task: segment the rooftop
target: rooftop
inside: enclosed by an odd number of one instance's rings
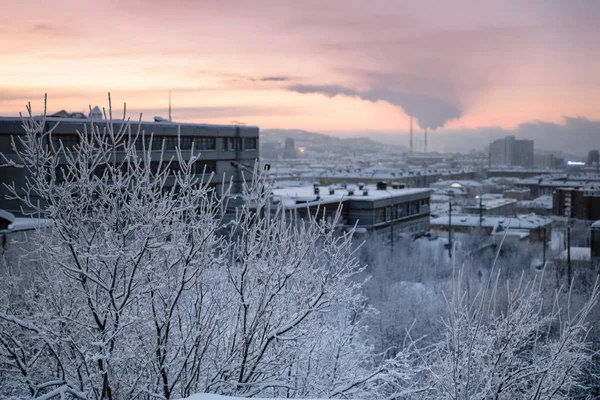
[[[272,190],[273,200],[282,202],[286,208],[293,208],[310,206],[315,205],[340,203],[344,200],[365,201],[375,201],[390,198],[396,198],[418,194],[426,194],[432,191],[426,188],[404,189],[394,189],[390,188],[383,190],[377,190],[376,185],[365,185],[361,191],[356,185],[349,185],[345,188],[338,186],[332,186],[328,187],[318,186],[319,194],[315,194],[315,186],[287,187]]]
[[[491,216],[487,215],[482,217],[482,227],[489,228],[493,228],[499,225],[504,227],[508,227],[512,229],[536,229],[552,223],[552,219],[537,215],[530,214],[528,215],[519,215],[514,217],[498,216]],[[478,227],[480,222],[480,216],[471,214],[452,214],[452,226],[474,227]],[[450,222],[449,220],[449,216],[444,215],[431,220],[431,226],[448,226]]]

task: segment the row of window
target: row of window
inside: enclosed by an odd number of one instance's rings
[[[165,146],[165,150],[173,150],[177,147],[183,150],[190,150],[193,144],[195,150],[204,151],[216,151],[219,144],[221,151],[253,151],[258,149],[258,139],[254,138],[224,137],[225,138],[183,136],[178,138],[177,136],[154,136],[151,143],[149,137],[138,138],[136,142],[136,149],[140,150],[144,149],[161,150],[164,142]],[[55,148],[59,147],[60,141],[67,148],[72,148],[79,143],[79,136],[75,135],[56,135],[52,137],[52,141]]]
[[[217,172],[216,161],[206,160],[197,160],[192,166],[191,171],[194,175],[203,173],[208,174]],[[180,165],[178,161],[173,161],[169,164],[163,161],[161,166],[159,161],[151,161],[150,166],[150,170],[153,174],[157,173],[160,165],[161,171],[167,169],[171,172],[176,172],[180,170]],[[106,164],[97,166],[94,172],[95,176],[102,176],[108,167]],[[127,164],[123,164],[120,169],[127,170]]]
[[[192,165],[191,172],[195,175],[217,173],[216,161],[206,160],[199,160]],[[161,170],[168,169],[170,173],[176,172],[180,170],[180,164],[176,160],[167,165],[166,161],[162,163]],[[55,171],[57,182],[60,183],[65,180],[65,175],[67,172],[64,168],[59,166]],[[109,167],[106,163],[98,166],[94,169],[94,175],[99,177],[103,176]],[[154,175],[158,172],[160,161],[152,161],[150,165],[150,170]],[[120,169],[125,172],[127,169],[127,164],[120,165]]]
[[[421,213],[422,207],[429,205],[429,199],[422,199],[398,204],[374,210],[374,223],[376,224],[418,215]]]

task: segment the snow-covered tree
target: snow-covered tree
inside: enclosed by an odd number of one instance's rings
[[[354,278],[360,269],[354,257],[350,234],[339,235],[334,229],[336,221],[294,223],[293,217],[269,203],[269,185],[258,172],[244,185],[242,205],[232,209],[228,188],[216,194],[204,178],[193,173],[198,156],[194,149],[167,159],[164,151],[153,152],[149,133],[142,133],[126,119],[114,123],[111,114],[103,130],[93,121],[78,134],[78,144],[70,148],[52,139],[53,128],[48,129],[45,119],[32,117],[28,106],[29,117],[23,119],[24,136],[16,137],[13,149],[18,157],[18,166],[28,171],[24,194],[12,186],[13,193],[31,213],[51,220],[51,227],[39,230],[27,267],[16,270],[8,265],[3,270],[0,294],[0,388],[5,395],[46,398],[63,395],[80,398],[114,399],[125,398],[177,398],[200,392],[244,395],[332,397],[397,392],[401,387],[386,384],[408,378],[395,367],[401,358],[378,362],[363,334],[361,319],[371,311],[359,291],[360,283]]]
[[[448,312],[444,320],[444,338],[436,344],[433,351],[423,356],[423,363],[428,366],[428,398],[445,399],[491,398],[500,399],[518,399],[522,398],[543,399],[576,397],[590,388],[585,376],[585,369],[592,360],[593,352],[587,339],[592,326],[588,318],[598,301],[598,282],[594,285],[589,298],[581,307],[571,307],[570,297],[559,289],[552,304],[544,304],[543,276],[528,283],[522,280],[513,288],[507,283],[506,289],[501,289],[498,282],[489,282],[482,286],[475,299],[469,301],[461,283],[464,277],[460,276],[454,280],[456,285],[448,301]]]

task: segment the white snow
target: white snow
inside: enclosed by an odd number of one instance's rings
[[[196,394],[181,400],[247,400],[247,398],[233,397],[224,396],[212,394],[199,393],[201,394]],[[270,398],[272,399],[256,398],[252,398],[255,400],[285,400],[283,399],[278,399]],[[304,399],[307,400],[321,400],[319,399]]]

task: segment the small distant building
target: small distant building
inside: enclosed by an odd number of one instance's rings
[[[292,159],[297,158],[298,153],[296,148],[294,139],[290,138],[286,138],[284,147],[283,152],[283,158],[288,159]]]
[[[517,200],[509,198],[503,198],[499,199],[482,199],[481,202],[474,205],[462,206],[463,212],[470,214],[495,215],[498,216],[512,216],[516,214],[516,208]]]
[[[342,229],[349,229],[356,226],[359,231],[370,232],[375,232],[379,234],[390,234],[394,236],[419,236],[429,232],[430,208],[430,189],[399,189],[389,188],[386,183],[382,182],[376,185],[335,185],[324,187],[318,185],[277,189],[272,192],[274,205],[281,204],[287,210],[295,210],[297,218],[303,219],[309,216],[317,216],[321,218],[331,218],[341,206]]]
[[[437,189],[442,189],[452,194],[451,190],[452,191],[456,191],[458,195],[464,193],[470,196],[474,196],[482,194],[487,190],[482,183],[472,180],[442,180],[437,182],[430,184],[430,187]]]
[[[588,166],[596,166],[599,164],[600,160],[600,154],[599,150],[590,150],[588,154],[588,160],[587,162]]]
[[[531,197],[531,191],[528,189],[518,189],[514,188],[516,189],[512,189],[505,191],[504,190],[503,197],[505,198],[518,200],[516,201],[529,200]]]
[[[498,235],[502,232],[502,236],[508,230],[507,236],[517,235],[520,240],[526,240],[541,243],[550,240],[552,232],[552,220],[546,217],[535,215],[520,215],[512,217],[496,216],[484,216],[480,219],[479,215],[467,214],[453,214],[450,222],[450,216],[445,215],[431,220],[431,231],[447,235],[451,224],[452,233],[470,233],[479,230],[491,237]]]
[[[98,106],[95,106],[91,111],[89,115],[89,118],[95,120],[93,121],[98,121],[103,119],[103,113]]]
[[[532,200],[522,200],[517,203],[516,210],[518,214],[527,214],[548,215],[552,215],[553,204],[553,200],[551,195],[544,195],[536,198]]]

